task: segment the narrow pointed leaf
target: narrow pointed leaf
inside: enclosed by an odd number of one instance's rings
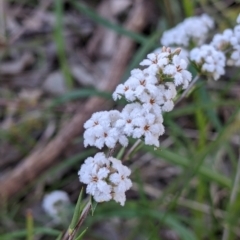
[[[91,211],[93,216],[95,210],[97,206],[97,202],[94,201],[92,197],[91,198]]]
[[[62,233],[55,239],[57,240],[61,240],[63,236],[63,233]]]
[[[81,240],[84,235],[86,232],[88,228],[84,229],[86,230],[82,230],[84,231],[76,238],[74,239],[77,240]]]
[[[73,217],[71,223],[69,227],[69,232],[71,233],[75,228],[78,222],[81,215],[82,209],[81,203],[82,201],[83,189],[81,189],[77,202],[74,212]]]

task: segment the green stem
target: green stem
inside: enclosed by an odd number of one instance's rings
[[[123,160],[123,162],[129,159],[129,157],[134,150],[140,145],[141,141],[141,139],[138,139],[134,144],[128,151],[123,158],[122,162]]]
[[[240,180],[240,150],[239,152],[239,156],[237,165],[237,169],[233,185],[230,197],[229,204],[229,208],[231,212],[232,207],[234,204],[236,200],[238,192]],[[226,225],[228,226],[225,226],[222,238],[222,240],[228,240],[230,235],[230,226]],[[240,143],[240,136],[239,138],[239,145]]]
[[[33,240],[33,230],[34,232],[33,228],[34,230],[33,223],[33,219],[32,212],[29,208],[27,211],[26,221],[27,235],[27,240]]]
[[[196,75],[192,81],[191,82],[187,89],[185,90],[175,103],[176,106],[181,100],[183,100],[189,91],[192,90],[193,85],[198,81],[199,77],[199,75]]]

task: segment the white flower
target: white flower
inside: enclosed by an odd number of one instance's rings
[[[231,45],[233,45],[237,44],[237,39],[235,35],[234,34],[233,30],[229,29],[227,29],[221,34],[219,34],[219,33],[214,36],[212,41],[213,42],[209,43],[217,49],[223,51],[227,50]]]
[[[160,115],[162,113],[161,106],[163,103],[164,105],[164,100],[163,93],[161,91],[158,91],[158,94],[152,95],[146,94],[142,94],[140,99],[143,105],[142,106],[143,109],[147,112],[153,111],[156,115]],[[158,89],[159,90],[159,86]]]
[[[174,82],[176,86],[183,85],[183,87],[185,90],[188,86],[192,78],[192,76],[190,72],[186,70],[187,66],[187,62],[183,59],[178,56],[180,55],[174,55],[172,61],[172,63],[168,65],[164,68],[163,73],[164,73],[174,78]]]
[[[106,202],[111,200],[112,199],[111,190],[110,192],[111,188],[109,185],[108,185],[104,182],[102,183],[103,187],[102,185],[102,191],[100,191],[97,189],[94,194],[93,197],[94,195],[94,200],[97,202]],[[103,184],[105,183],[105,185]]]
[[[224,53],[215,49],[213,46],[209,45],[204,45],[199,48],[194,48],[190,53],[190,59],[197,65],[198,65],[202,73],[209,75],[207,76],[211,76],[215,79],[213,80],[218,80],[222,74],[223,75],[225,72],[225,63],[226,59]]]
[[[138,121],[135,122],[136,127],[133,132],[133,138],[139,138],[143,137],[146,145],[153,145],[157,147],[159,147],[159,139],[158,141],[159,136],[163,134],[164,132],[164,127],[162,123],[163,121],[162,117],[159,117],[154,114],[149,112],[150,113],[145,113],[142,117],[137,119]]]
[[[108,115],[107,113],[106,115],[107,111],[102,111],[104,112],[97,112],[93,114],[91,118],[84,123],[84,128],[87,128],[85,129],[92,127],[94,127],[96,131],[99,126],[99,125],[103,125],[110,126],[110,120]]]
[[[109,170],[107,167],[109,166],[109,162],[105,157],[105,160],[106,164],[102,165],[103,164],[96,165],[98,164],[92,165],[89,161],[88,162],[89,158],[87,158],[78,173],[80,181],[90,186],[88,190],[89,192],[93,193],[97,187],[98,183],[99,183],[108,176]],[[94,158],[96,159],[99,155],[97,154]]]
[[[236,25],[233,30],[234,32],[235,37],[238,39],[239,42],[240,32],[240,25]]]
[[[88,145],[93,146],[95,146],[100,149],[104,147],[105,144],[108,148],[114,148],[117,142],[124,146],[128,146],[128,141],[126,137],[121,130],[121,129],[115,127],[115,125],[117,121],[121,116],[120,117],[120,112],[116,110],[111,110],[113,111],[106,111],[94,113],[90,119],[83,125],[86,129],[84,133],[84,146],[87,147]]]
[[[173,95],[169,93],[177,94],[173,90],[173,85],[171,82],[161,89],[158,85],[159,90],[159,102],[157,97],[151,101],[147,94],[145,97],[146,103],[141,104],[139,103],[134,103],[126,105],[122,112],[122,119],[117,120],[116,127],[123,128],[123,132],[128,136],[135,138],[139,138],[144,137],[145,144],[159,146],[159,142],[158,140],[159,136],[163,134],[164,130],[162,113],[161,108],[168,110],[165,105],[169,105],[169,104],[172,100]],[[145,98],[140,98],[143,100]],[[160,92],[163,91],[163,93]]]
[[[161,44],[165,46],[178,46],[189,47],[190,43],[192,42],[199,46],[203,44],[206,40],[208,32],[214,27],[214,23],[212,19],[208,15],[204,14],[202,16],[196,17],[191,17],[186,19],[181,23],[180,23],[175,27],[167,31],[165,31],[161,39]]]
[[[99,153],[98,153],[93,157],[88,157],[85,161],[85,162],[88,166],[89,164],[91,168],[95,168],[93,167],[98,166],[109,165],[109,161],[106,159],[105,155],[101,152]]]
[[[52,191],[51,193],[45,195],[42,202],[42,206],[44,210],[48,215],[52,217],[55,222],[60,222],[61,212],[64,212],[64,207],[65,209],[67,205],[70,204],[70,200],[68,195],[65,191],[57,190],[56,191]]]
[[[179,46],[188,47],[189,42],[188,35],[187,37],[184,27],[185,26],[181,23],[175,27],[171,29],[164,32],[162,37],[160,41],[162,45],[167,46]]]
[[[125,192],[119,192],[117,187],[114,187],[113,192],[113,199],[117,202],[119,202],[121,206],[124,206],[126,199],[126,197]]]
[[[188,63],[189,63],[189,58],[188,60],[189,55],[189,51],[186,49],[182,47],[181,46],[181,50],[179,54],[179,57],[183,59]],[[158,53],[157,54],[162,52],[162,47],[156,49],[155,48],[154,53]],[[174,52],[177,48],[175,47],[171,47],[171,50]]]
[[[163,51],[159,53],[151,53],[147,55],[147,59],[145,59],[141,62],[140,63],[141,66],[149,66],[144,70],[148,73],[155,76],[159,71],[161,69],[169,63],[169,57],[171,53],[166,51],[167,52],[163,52]]]
[[[123,165],[121,161],[112,157],[107,158],[104,153],[100,152],[102,153],[97,153],[94,157],[90,157],[86,159],[84,163],[81,167],[78,173],[80,182],[87,184],[86,192],[91,195],[92,195],[96,202],[101,202],[108,201],[112,199],[118,202],[122,205],[124,205],[126,199],[125,192],[131,188],[132,184],[131,180],[129,178],[131,171],[130,169]]]
[[[211,43],[211,45],[215,47],[218,50],[224,51],[227,59],[226,61],[226,65],[231,66],[240,66],[240,58],[239,60],[240,54],[240,25],[236,25],[233,29],[227,29],[221,34],[216,34],[213,39]],[[237,19],[237,23],[239,24],[240,14]]]
[[[125,95],[125,98],[129,101],[134,101],[136,98],[130,85],[129,86],[130,81],[127,81],[123,84],[119,84],[113,94],[113,96],[112,94],[114,100],[116,101],[117,99],[121,99],[123,95],[124,97]]]
[[[135,69],[131,71],[131,78],[135,83],[134,90],[134,94],[136,97],[140,95],[145,91],[149,92],[150,93],[156,93],[157,91],[157,87],[155,86],[158,82],[157,78],[155,76],[146,74],[146,71],[143,71],[139,69]]]
[[[170,82],[165,82],[164,84],[160,84],[158,87],[158,94],[154,96],[155,95],[148,95],[146,94],[141,96],[140,101],[141,99],[143,110],[144,110],[142,114],[144,115],[146,111],[147,113],[151,111],[154,115],[163,117],[162,116],[162,112],[166,111],[168,112],[172,110],[174,106],[173,99],[176,97],[177,93],[176,88],[174,84]]]
[[[240,14],[239,14],[236,20],[237,23],[240,24]]]
[[[176,88],[174,84],[170,82],[168,82],[163,85],[159,86],[159,87],[163,93],[163,96],[164,102],[162,106],[161,105],[162,111],[167,112],[171,111],[173,109],[174,105],[173,99],[176,97],[177,93]]]
[[[93,196],[96,202],[110,201],[112,198],[111,193],[112,189],[111,185],[107,184],[106,180],[101,180],[96,183],[92,182],[93,183],[88,184],[86,191],[86,193],[87,193]]]
[[[112,157],[109,158],[112,164],[112,167],[115,171],[117,171],[110,175],[109,180],[116,186],[115,190],[116,192],[116,188],[118,192],[124,192],[130,189],[132,185],[132,183],[130,179],[128,177],[130,176],[131,172],[131,170],[125,166],[124,165],[123,166],[121,161]]]
[[[227,60],[227,65],[230,66],[240,66],[240,45],[236,46],[235,46],[233,50],[230,55],[230,56]]]
[[[116,123],[116,127],[122,129],[123,133],[127,135],[127,136],[131,136],[135,125],[134,126],[135,119],[141,117],[142,115],[141,110],[142,112],[142,106],[138,103],[130,103],[132,104],[127,104],[123,109],[121,113],[121,117]]]
[[[131,170],[127,167],[123,165],[121,161],[115,158],[111,157],[109,159],[112,164],[111,165],[111,170],[112,174],[109,176],[109,180],[112,184],[113,188],[112,189],[112,196],[115,201],[120,203],[123,206],[125,203],[126,198],[125,193],[128,190],[132,187],[132,183],[129,177],[131,173]]]
[[[110,162],[106,157],[104,153],[100,152],[101,153],[97,153],[94,157],[88,157],[82,165],[81,168],[78,173],[79,177],[79,180],[84,183],[88,185],[87,186],[86,192],[94,196],[99,200],[97,201],[109,201],[111,198],[111,186],[106,183],[106,180],[110,172],[109,168],[110,164]]]

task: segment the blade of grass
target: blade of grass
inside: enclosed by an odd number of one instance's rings
[[[170,138],[173,139],[174,145],[174,149],[183,149],[184,153],[185,156],[189,158],[193,158],[191,157],[195,156],[196,150],[194,143],[188,136],[187,137],[185,131],[177,122],[170,118],[165,121],[166,130],[167,128],[169,132],[168,135],[172,137]]]
[[[34,231],[33,220],[32,212],[29,208],[29,210],[27,210],[26,219],[26,223],[27,235],[26,239],[29,240],[33,240],[33,238],[34,234],[33,236]]]
[[[0,235],[0,239],[3,240],[10,240],[22,238],[27,237],[27,230],[21,230],[17,231],[14,231],[6,234]],[[43,227],[45,228],[35,228],[34,231],[34,235],[41,234],[49,236],[53,236],[55,237],[59,236],[60,232],[60,231],[49,228]]]
[[[58,58],[60,63],[61,70],[64,76],[66,83],[66,85],[68,89],[72,89],[74,84],[70,68],[67,61],[65,50],[65,43],[63,33],[64,32],[63,25],[63,1],[57,1],[59,0],[55,1],[54,0],[55,5],[55,9],[56,23],[54,34],[54,39],[56,43],[57,49]]]
[[[137,42],[143,44],[145,44],[147,40],[146,37],[134,32],[132,32],[115,23],[113,23],[106,19],[102,17],[95,11],[86,5],[80,2],[75,2],[77,1],[72,0],[71,3],[78,11],[84,14],[90,18],[98,24],[99,24],[112,30],[122,35],[124,35],[131,38]]]
[[[199,134],[197,150],[196,152],[198,152],[206,147],[207,143],[207,137],[208,129],[207,129],[209,125],[208,120],[205,113],[203,109],[199,109],[197,108],[195,112],[195,120]],[[203,202],[206,198],[206,194],[208,191],[205,186],[207,182],[208,181],[205,181],[204,177],[199,176],[198,179],[195,196],[196,201],[201,202]],[[204,226],[204,214],[201,212],[197,211],[193,211],[193,214],[194,218],[198,220],[198,225],[197,223],[194,227],[194,231],[200,239],[204,239],[206,233],[203,230],[202,226]],[[198,104],[202,102],[202,98],[201,98],[199,89],[198,87],[198,91],[195,91],[193,95],[195,102]]]
[[[93,96],[98,96],[103,97],[107,99],[111,99],[112,95],[111,93],[99,91],[100,90],[93,89],[83,88],[85,89],[74,90],[65,94],[64,95],[54,99],[51,104],[50,107],[55,107],[62,104],[70,101],[75,100],[82,98]]]
[[[190,169],[194,166],[190,166],[195,162],[202,160],[201,161],[211,152],[228,139],[235,130],[238,127],[232,128],[231,124],[227,124],[230,126],[228,126],[222,130],[217,139],[213,142],[209,144],[206,148],[199,152],[198,156],[195,157],[194,161],[178,155],[169,150],[165,149],[153,150],[153,148],[148,146],[143,146],[142,150],[148,151],[152,154],[156,156],[161,157],[166,160],[179,166]],[[202,175],[203,176],[212,181],[216,182],[221,185],[225,187],[230,188],[231,186],[231,180],[224,176],[212,170],[207,167],[201,166],[199,166],[198,174]],[[236,116],[236,112],[229,121],[231,123],[231,122]]]
[[[235,209],[234,207],[237,197],[240,184],[240,150],[239,153],[239,157],[237,166],[237,170],[235,176],[235,178],[233,184],[232,190],[230,195],[230,199],[229,201],[227,215],[228,213],[228,217],[231,221],[231,216],[235,214],[235,213],[231,211],[235,211]],[[235,226],[234,222],[229,221],[229,222],[228,226],[224,228],[223,237],[222,235],[222,240],[228,240],[231,232],[232,232],[234,226]],[[239,138],[239,144],[240,142],[240,136]]]
[[[74,239],[76,240],[81,240],[84,235],[88,229],[87,227],[85,230],[83,230],[79,236]]]
[[[239,129],[239,124],[240,123],[236,124],[233,128],[232,123],[235,119],[237,113],[236,111],[235,115],[230,118],[228,124],[226,124],[226,126],[219,135],[215,142],[212,142],[209,146],[205,148],[197,154],[193,162],[188,160],[188,167],[181,175],[179,180],[179,184],[177,184],[171,188],[169,189],[175,192],[175,195],[172,200],[169,204],[166,212],[162,220],[163,222],[167,218],[168,214],[177,204],[178,199],[181,195],[182,191],[188,189],[191,179],[196,175],[201,173],[202,176],[215,181],[223,183],[225,182],[226,177],[222,178],[221,174],[216,173],[215,175],[215,171],[211,170],[207,168],[207,169],[202,166],[207,155],[211,152],[221,143],[227,140],[228,137],[237,129]],[[166,194],[162,194],[164,195],[160,198],[160,203],[161,203],[165,200]],[[230,188],[230,182],[228,179],[228,188]],[[178,158],[175,158],[176,162],[180,162]],[[158,224],[155,229],[159,228],[161,226]],[[214,179],[210,179],[212,178],[210,177],[214,175]]]
[[[219,131],[223,130],[225,127],[221,122],[217,114],[217,110],[214,108],[210,108],[205,110],[207,116],[214,127]],[[212,99],[210,95],[205,86],[202,85],[199,89],[198,94],[199,92],[199,97],[203,103],[211,103],[212,101]],[[224,146],[230,159],[232,164],[235,165],[236,161],[236,160],[233,148],[229,143],[225,143]]]

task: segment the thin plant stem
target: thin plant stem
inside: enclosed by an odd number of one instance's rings
[[[199,75],[196,75],[188,87],[182,94],[178,99],[175,104],[176,105],[182,100],[184,99],[187,94],[192,88],[194,84],[198,81],[199,77]]]
[[[240,147],[239,149],[239,156],[237,165],[237,169],[234,181],[233,186],[230,197],[229,204],[229,208],[230,210],[233,203],[234,205],[235,200],[236,200],[240,183]],[[228,240],[229,238],[230,231],[228,230],[230,230],[229,226],[227,226],[224,228],[223,237],[222,235],[222,240]],[[240,135],[239,137],[239,147],[240,145]]]
[[[31,240],[35,239],[33,238],[34,234],[33,231],[34,233],[34,226],[32,212],[29,208],[27,211],[26,221],[27,235],[27,240]]]
[[[138,139],[134,144],[127,152],[123,158],[122,162],[123,160],[123,162],[127,160],[132,152],[133,152],[136,147],[141,143],[141,139]]]

